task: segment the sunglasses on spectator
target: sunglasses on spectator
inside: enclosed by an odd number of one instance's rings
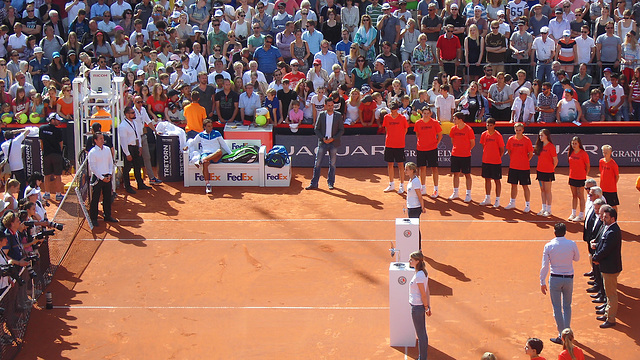
[[[138,104],[142,104],[144,102],[142,101],[137,101],[134,103]]]

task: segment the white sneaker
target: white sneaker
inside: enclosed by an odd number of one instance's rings
[[[527,205],[527,207],[526,205],[523,211],[524,213],[528,213],[532,210],[530,210],[530,206]]]
[[[579,215],[575,217],[574,217],[573,221],[576,222],[582,222],[584,221],[584,217]]]
[[[434,198],[438,198],[439,194],[437,190],[433,190],[435,191],[430,195],[430,197],[436,199]]]
[[[544,212],[543,216],[547,217],[551,216],[551,212],[549,211],[544,211]]]
[[[448,199],[451,200],[457,199],[459,198],[459,194],[457,192],[453,192],[455,193],[452,193]]]
[[[515,203],[511,203],[511,202],[504,208],[508,210],[513,209],[516,207]]]
[[[403,184],[400,184],[397,192],[399,193],[397,194],[404,194],[405,191],[404,190]]]
[[[212,188],[211,184],[206,184],[206,194],[211,194],[212,192]]]
[[[546,212],[543,208],[541,211],[536,214],[539,216],[545,216],[545,212]]]
[[[496,201],[493,206],[495,208],[499,208],[500,206],[500,202],[498,201]]]
[[[491,204],[491,203],[490,199],[486,199],[484,200],[480,203],[478,204],[481,206],[487,206]]]
[[[573,215],[571,215],[568,217],[568,221],[574,221],[577,216],[572,214]]]
[[[384,192],[390,192],[395,190],[395,186],[391,184],[389,184],[387,188],[384,189]]]
[[[467,203],[471,202],[472,200],[470,193],[469,195],[468,193],[465,197],[464,202]]]
[[[426,194],[426,189],[422,188],[424,189],[421,189],[421,193],[422,195],[426,195],[427,193]]]

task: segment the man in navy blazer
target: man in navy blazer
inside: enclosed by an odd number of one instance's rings
[[[616,317],[618,306],[617,283],[617,278],[622,270],[621,249],[622,240],[621,237],[621,231],[616,221],[617,217],[617,211],[609,205],[604,205],[600,208],[603,213],[603,220],[605,228],[603,234],[602,239],[598,244],[592,259],[594,264],[598,265],[602,274],[605,291],[607,298],[607,304],[605,308],[605,314],[596,318],[604,322],[599,326],[602,328],[608,328],[616,325]]]
[[[320,175],[322,161],[326,152],[328,151],[330,161],[327,181],[329,190],[333,190],[335,182],[335,174],[337,154],[337,149],[340,145],[340,141],[341,137],[344,133],[344,127],[342,114],[334,110],[335,99],[330,95],[325,101],[325,111],[320,112],[314,127],[314,131],[318,139],[318,145],[312,179],[310,185],[305,188],[307,190],[317,189]]]

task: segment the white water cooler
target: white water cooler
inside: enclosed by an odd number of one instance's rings
[[[420,230],[418,218],[396,218],[396,237],[395,235],[396,242],[395,247],[396,251],[399,251],[399,255],[396,261],[404,262],[408,262],[412,252],[419,250],[419,232]]]
[[[409,283],[415,272],[414,268],[410,268],[408,262],[392,262],[389,267],[389,293],[390,315],[390,346],[397,347],[416,347],[416,335],[411,315],[411,307],[409,303]]]

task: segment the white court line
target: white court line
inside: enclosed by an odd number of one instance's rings
[[[96,306],[74,305],[64,305],[60,306],[54,306],[54,309],[72,309],[95,310],[134,310],[155,309],[178,310],[233,310],[389,310],[389,307],[351,307],[329,306],[246,306]]]
[[[206,222],[395,222],[395,219],[118,219],[122,222]],[[463,223],[473,222],[496,223],[556,223],[556,220],[521,220],[515,219],[493,220],[471,219],[425,219],[421,218],[419,222],[425,222],[448,223],[446,222],[456,223],[465,222]],[[640,223],[640,220],[622,220],[618,223]],[[64,223],[64,220],[70,221],[75,219],[59,219],[59,221]]]
[[[257,239],[235,238],[221,238],[217,239],[199,238],[106,238],[102,239],[84,238],[81,241],[204,241],[219,242],[236,241],[240,242],[247,241],[263,242],[276,241],[303,241],[348,242],[389,242],[393,239],[350,239],[328,238],[277,238],[267,239],[263,238]],[[547,242],[550,240],[534,239],[529,240],[515,239],[423,239],[424,241],[435,242]]]

